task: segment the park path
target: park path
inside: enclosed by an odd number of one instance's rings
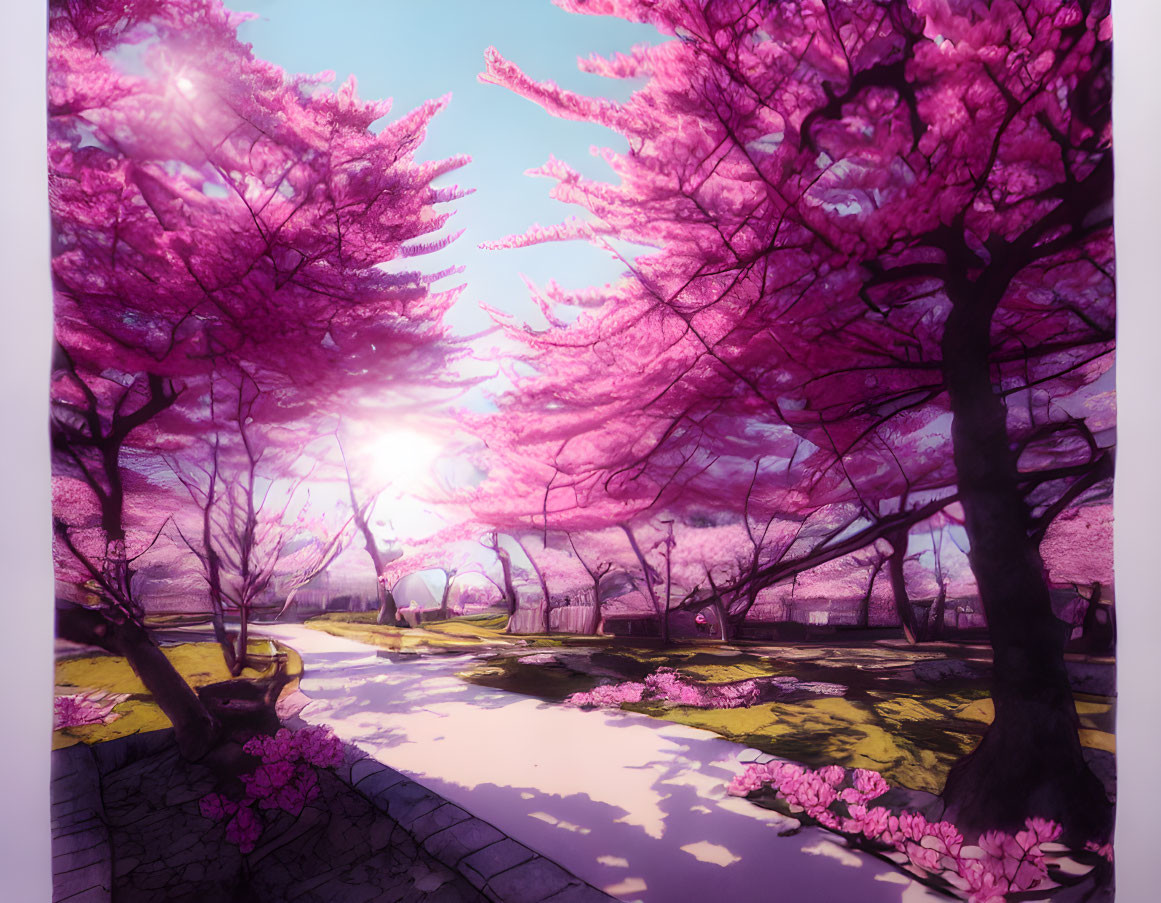
[[[789,837],[778,836],[788,821],[778,814],[725,794],[726,784],[739,769],[743,747],[704,731],[622,711],[586,711],[464,682],[455,675],[475,662],[475,655],[400,655],[296,625],[256,625],[255,631],[296,648],[305,663],[300,689],[311,700],[299,714],[306,722],[329,725],[342,738],[619,899],[644,903],[727,900],[739,903],[917,903],[944,899],[881,861],[848,849],[822,830],[809,828]]]

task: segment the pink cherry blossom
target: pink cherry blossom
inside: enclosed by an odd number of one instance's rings
[[[624,101],[586,95],[533,77],[492,49],[480,80],[504,87],[558,117],[603,126],[619,134],[622,146],[598,151],[614,175],[604,183],[554,157],[535,173],[552,181],[552,197],[579,208],[579,216],[490,243],[498,249],[573,238],[615,256],[626,275],[614,283],[580,292],[533,289],[547,326],[496,319],[522,364],[482,430],[489,448],[490,499],[512,483],[520,488],[497,512],[545,530],[619,527],[638,532],[672,520],[677,547],[641,551],[639,565],[664,638],[673,595],[688,609],[743,614],[762,590],[842,559],[870,609],[879,588],[874,552],[890,544],[889,581],[898,621],[918,640],[908,583],[942,598],[953,573],[921,577],[906,561],[909,535],[954,508],[968,542],[973,582],[995,652],[994,684],[1005,693],[1055,701],[1052,705],[999,707],[981,749],[954,771],[945,800],[972,831],[995,827],[1002,814],[980,787],[995,778],[1007,787],[1004,803],[1080,830],[1111,822],[1111,803],[1083,758],[1045,573],[1080,585],[1104,581],[1107,530],[1084,512],[1108,497],[1113,457],[1111,371],[1115,338],[1109,3],[1003,0],[988,4],[939,0],[754,3],[747,0],[559,0],[570,12],[644,22],[673,39],[581,65],[605,77],[641,79]],[[667,573],[681,553],[679,528],[712,516],[759,538],[680,585]],[[1085,521],[1093,521],[1094,554],[1066,554]],[[1034,752],[1018,745],[1030,734],[1042,739]],[[803,531],[784,544],[782,523]],[[1028,677],[1026,655],[1045,663]]]
[[[244,853],[252,851],[263,829],[260,811],[277,810],[297,815],[320,793],[318,768],[338,766],[342,760],[342,744],[327,726],[308,726],[295,731],[283,727],[272,736],[256,736],[246,741],[242,750],[262,760],[252,773],[240,775],[245,794],[240,801],[231,800],[217,793],[210,793],[199,801],[202,816],[217,821],[227,820],[226,837]]]
[[[847,770],[835,765],[814,770],[777,761],[748,764],[730,783],[726,792],[741,797],[770,786],[784,799],[791,813],[845,836],[850,842],[877,850],[889,847],[906,855],[909,868],[945,891],[961,893],[972,903],[1006,900],[1009,893],[1051,888],[1047,855],[1040,847],[1060,837],[1061,825],[1045,818],[1028,818],[1024,830],[1012,834],[996,831],[982,834],[976,846],[966,846],[961,832],[949,821],[930,822],[922,813],[866,805],[859,796],[879,797],[889,789],[880,774],[861,769]],[[1093,842],[1086,849],[1100,849]]]

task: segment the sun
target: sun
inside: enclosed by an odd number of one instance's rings
[[[376,480],[394,491],[404,493],[419,490],[432,483],[435,478],[434,465],[444,451],[444,446],[435,436],[418,430],[405,428],[389,430],[379,433],[369,441],[367,454]]]

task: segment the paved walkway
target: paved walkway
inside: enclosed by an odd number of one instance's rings
[[[705,731],[621,711],[583,711],[465,682],[454,676],[476,660],[470,655],[411,656],[381,653],[373,647],[296,625],[262,625],[254,630],[289,644],[302,655],[306,671],[299,687],[311,701],[299,714],[306,722],[330,725],[341,738],[567,868],[583,880],[623,900],[660,903],[722,899],[798,903],[910,903],[945,900],[879,860],[850,850],[827,833],[813,828],[782,838],[788,819],[725,794],[725,785],[740,768],[741,747]]]

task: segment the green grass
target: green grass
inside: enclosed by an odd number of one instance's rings
[[[477,685],[506,690],[555,702],[562,701],[572,693],[590,690],[599,682],[598,678],[577,671],[562,665],[539,665],[526,663],[516,656],[502,655],[476,665],[458,675],[462,679]]]
[[[488,628],[454,628],[454,621],[435,622],[420,628],[401,628],[375,624],[375,612],[329,613],[309,619],[304,624],[309,628],[395,652],[461,652],[501,645],[514,645],[515,641],[496,630],[495,638]]]
[[[650,702],[624,708],[714,732],[731,740],[814,767],[831,764],[877,770],[892,784],[938,793],[951,765],[976,746],[983,726],[955,718],[953,713],[969,702],[970,696],[954,694],[920,700],[900,695],[884,702],[899,708],[910,708],[909,717],[889,717],[876,703],[839,697],[826,697],[795,702],[768,703],[740,709],[701,709],[686,707],[666,707]]]
[[[203,625],[210,625],[210,614],[205,612],[191,612],[189,613],[178,613],[152,614],[146,615],[144,622],[147,627],[157,629]]]
[[[993,715],[986,681],[958,681],[937,685],[914,681],[907,670],[915,661],[933,656],[918,650],[886,648],[813,647],[766,647],[764,654],[728,648],[620,648],[560,650],[553,664],[527,662],[510,653],[499,654],[459,675],[470,682],[555,701],[607,681],[640,680],[660,666],[671,667],[692,679],[714,684],[786,673],[804,680],[836,682],[849,688],[846,696],[771,702],[738,709],[704,709],[649,702],[623,705],[624,709],[706,730],[737,742],[814,767],[830,764],[879,770],[891,784],[939,793],[951,765],[974,748]],[[1077,695],[1083,745],[1110,751],[1114,749],[1112,699]]]
[[[336,612],[309,618],[304,625],[310,628],[396,652],[425,652],[485,650],[506,647],[556,647],[596,642],[609,642],[608,638],[580,638],[567,635],[512,635],[505,632],[507,615],[479,615],[424,622],[420,628],[401,628],[376,624],[376,612]]]
[[[74,745],[78,742],[97,743],[136,733],[168,728],[171,724],[125,658],[104,653],[58,658],[55,669],[56,694],[61,696],[100,690],[111,694],[128,694],[129,698],[112,708],[119,717],[108,723],[77,726],[54,731],[53,749]],[[162,651],[185,680],[194,688],[232,679],[218,643],[198,642],[163,646]],[[302,674],[302,660],[294,649],[266,640],[252,640],[249,645],[250,652],[256,655],[269,655],[273,652],[286,653],[288,672],[295,681]],[[240,676],[241,680],[262,677],[266,672],[247,667]]]

